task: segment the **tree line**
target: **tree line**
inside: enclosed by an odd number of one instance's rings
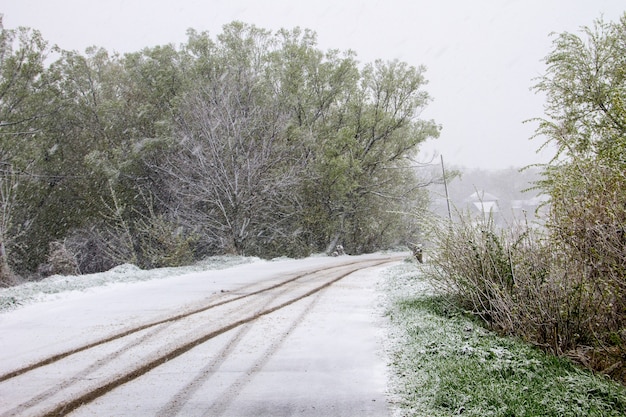
[[[425,69],[398,61],[359,63],[353,51],[319,50],[314,32],[298,28],[273,32],[240,22],[228,23],[217,36],[189,29],[186,44],[156,46],[121,55],[95,46],[81,53],[50,46],[38,31],[30,28],[5,29],[0,25],[0,283],[9,284],[18,276],[97,272],[127,261],[145,268],[186,264],[209,255],[231,253],[265,257],[302,256],[341,244],[351,253],[364,253],[413,239],[419,228],[414,214],[424,208],[426,195],[410,163],[421,142],[439,135],[440,125],[418,117],[431,98],[425,91]]]

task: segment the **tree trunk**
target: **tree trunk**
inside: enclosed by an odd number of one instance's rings
[[[6,253],[4,243],[0,240],[0,287],[6,287],[14,284],[14,278],[7,261]]]
[[[335,249],[335,248],[337,245],[341,236],[341,232],[337,232],[333,238],[328,246],[327,245],[326,253],[330,255]]]

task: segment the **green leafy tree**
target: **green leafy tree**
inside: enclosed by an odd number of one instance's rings
[[[297,228],[302,231],[301,237],[310,250],[319,251],[328,245],[335,231],[337,222],[341,222],[342,201],[338,196],[351,186],[352,174],[349,158],[343,151],[350,138],[346,136],[345,125],[349,111],[349,102],[357,90],[360,75],[354,52],[349,51],[344,53],[334,50],[323,52],[317,48],[315,33],[297,28],[291,31],[282,30],[277,33],[278,45],[274,55],[272,70],[275,78],[274,91],[289,114],[288,139],[292,145],[300,148],[306,163],[302,176],[301,189],[297,192],[301,195],[302,206],[297,215]]]
[[[438,137],[440,127],[433,122],[419,119],[419,115],[430,99],[427,93],[422,89],[426,82],[423,74],[426,69],[413,67],[398,61],[386,62],[379,61],[365,66],[361,73],[358,85],[336,117],[340,120],[333,133],[328,133],[322,141],[317,168],[326,194],[320,201],[326,201],[331,233],[327,238],[331,248],[338,240],[343,240],[345,246],[356,252],[370,251],[392,243],[394,239],[404,240],[399,213],[406,212],[411,202],[424,201],[420,197],[419,182],[410,166],[420,144],[429,138]]]
[[[86,57],[75,52],[59,51],[60,57],[47,68],[45,74],[50,81],[46,88],[51,98],[47,103],[49,113],[29,125],[37,130],[37,149],[32,151],[33,161],[28,169],[29,182],[22,189],[19,199],[21,222],[29,221],[29,230],[20,237],[19,245],[25,249],[22,254],[24,270],[33,270],[47,258],[49,242],[63,239],[69,231],[93,220],[100,210],[101,199],[107,183],[107,178],[97,171],[95,161],[101,159],[100,155],[112,152],[120,146],[122,127],[118,115],[122,113],[118,103],[122,100],[117,91],[116,74],[119,65],[102,49],[90,48]]]
[[[624,55],[626,30],[626,15],[617,23],[596,22],[593,28],[582,28],[583,37],[570,33],[563,33],[554,38],[554,51],[546,58],[547,74],[541,78],[535,89],[547,94],[546,118],[540,121],[539,134],[544,135],[557,150],[557,159],[563,156],[565,164],[576,159],[601,158],[605,161],[624,161],[624,137],[626,130],[624,103],[626,95],[626,59]]]
[[[34,122],[50,114],[50,110],[46,103],[49,98],[47,94],[47,86],[50,81],[44,74],[44,64],[49,52],[48,46],[39,32],[27,28],[5,29],[2,24],[2,17],[0,17],[0,157],[5,163],[8,159],[13,163],[19,163],[21,168],[27,166],[30,161],[27,157],[30,139],[37,135],[37,131],[32,127]]]
[[[45,71],[44,63],[50,50],[38,31],[22,28],[12,30],[3,28],[1,15],[0,18],[0,186],[2,193],[0,200],[0,211],[2,215],[0,222],[0,282],[9,282],[14,267],[19,263],[16,257],[18,238],[32,225],[32,217],[19,216],[22,203],[20,195],[30,177],[26,173],[36,160],[41,132],[38,127],[41,120],[49,116],[52,110],[48,104],[52,98],[49,88],[51,81]]]
[[[312,250],[331,250],[340,240],[354,252],[363,252],[387,245],[394,239],[405,240],[402,231],[410,230],[405,224],[417,201],[423,202],[418,180],[410,167],[410,159],[415,153],[420,143],[429,138],[438,136],[439,127],[431,121],[419,120],[419,113],[430,99],[422,89],[426,82],[423,76],[424,68],[415,68],[400,62],[377,62],[360,69],[352,51],[341,53],[335,50],[323,52],[316,48],[315,33],[297,28],[291,31],[283,30],[277,34],[279,45],[274,55],[276,59],[272,69],[277,75],[275,83],[276,93],[287,107],[291,117],[288,133],[290,139],[306,150],[307,168],[303,177],[301,193],[303,205],[299,222]]]
[[[183,54],[172,45],[166,45],[146,48],[139,52],[127,54],[122,58],[123,71],[120,75],[126,79],[122,87],[125,104],[124,113],[129,120],[123,125],[131,131],[126,131],[126,135],[136,140],[147,138],[161,138],[169,136],[172,123],[185,82]]]
[[[626,280],[626,228],[626,114],[623,109],[626,95],[626,14],[618,22],[608,23],[599,20],[590,28],[583,28],[580,35],[564,33],[555,37],[553,50],[546,59],[548,69],[535,88],[547,95],[546,118],[540,121],[537,134],[547,138],[547,142],[556,148],[557,154],[546,168],[546,173],[540,184],[551,197],[551,212],[549,224],[554,250],[560,251],[565,284],[574,295],[563,301],[563,311],[568,311],[576,317],[586,317],[586,335],[592,335],[593,342],[622,348],[626,340]],[[568,334],[563,340],[577,339]],[[576,300],[575,308],[572,312],[572,300]]]
[[[75,156],[86,173],[76,184],[87,188],[90,206],[72,227],[80,229],[72,234],[76,237],[74,246],[87,270],[103,265],[131,262],[147,268],[175,263],[164,244],[161,249],[148,247],[159,239],[177,239],[177,225],[164,217],[169,197],[161,177],[152,167],[160,165],[168,151],[168,144],[183,85],[183,71],[179,53],[171,44],[141,50],[121,57],[111,56],[103,49],[89,48],[86,57],[69,54],[70,59],[62,69],[66,75],[62,79],[75,81],[63,87],[70,97],[83,90],[91,92],[86,101],[79,104],[80,109],[92,109],[76,119],[93,132],[101,132],[81,141],[88,145],[84,152],[77,152]],[[167,223],[170,236],[150,236],[158,231],[165,231]],[[117,241],[123,241],[128,250],[116,252]],[[88,252],[94,247],[104,248],[100,254]],[[121,211],[116,209],[113,216],[109,207],[124,207]],[[149,228],[157,224],[157,228],[147,233]],[[85,88],[75,87],[84,82]],[[77,132],[76,140],[84,135]],[[96,261],[99,255],[105,262]],[[95,244],[84,244],[92,240]],[[159,261],[159,252],[163,259]]]

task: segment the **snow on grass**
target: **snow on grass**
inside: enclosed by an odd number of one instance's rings
[[[19,306],[42,300],[50,295],[70,291],[80,291],[113,283],[125,283],[143,281],[166,278],[196,272],[223,269],[242,264],[256,262],[262,262],[259,258],[238,256],[214,256],[189,266],[179,267],[170,267],[147,270],[143,270],[132,264],[123,264],[105,272],[75,276],[54,275],[38,281],[28,282],[13,287],[0,289],[0,312],[11,310]]]
[[[422,277],[418,266],[414,263],[404,263],[389,269],[386,282],[387,314],[391,322],[387,347],[391,370],[391,399],[395,416],[534,416],[626,416],[626,389],[619,384],[575,366],[569,361],[545,354],[531,346],[513,338],[501,337],[489,331],[454,305],[449,296],[435,292]]]

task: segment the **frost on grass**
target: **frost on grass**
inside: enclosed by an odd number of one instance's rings
[[[386,281],[387,311],[391,324],[387,349],[392,374],[390,398],[395,416],[559,416],[626,416],[626,389],[618,384],[580,369],[569,362],[547,355],[528,345],[511,338],[501,337],[487,330],[478,322],[473,320],[451,302],[449,297],[439,294],[421,278],[420,266],[413,263],[406,263],[389,269]]]
[[[54,275],[39,281],[29,282],[13,287],[0,289],[0,312],[10,310],[22,305],[39,300],[48,295],[71,291],[79,291],[112,283],[145,281],[164,278],[202,271],[222,269],[241,264],[260,261],[258,258],[237,256],[214,256],[186,267],[171,267],[148,270],[143,270],[132,264],[126,264],[120,265],[106,272],[74,276]]]

